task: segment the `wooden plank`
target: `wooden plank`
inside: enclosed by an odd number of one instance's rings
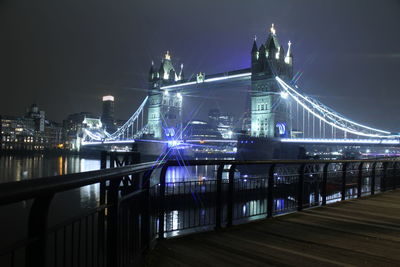
[[[232,227],[221,231],[195,234],[166,240],[158,244],[155,250],[149,254],[147,266],[295,266],[396,266],[400,266],[400,191],[393,191],[371,197],[358,200],[351,200],[305,211]]]

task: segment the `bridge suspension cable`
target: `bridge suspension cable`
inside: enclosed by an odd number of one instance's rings
[[[339,129],[344,138],[347,138],[347,134],[352,134],[356,136],[359,136],[375,138],[400,138],[400,135],[367,126],[348,119],[329,108],[318,101],[308,96],[303,95],[279,77],[277,75],[276,79],[278,83],[283,90],[283,92],[288,94],[296,103],[297,114],[296,123],[298,128],[302,128],[298,125],[299,118],[302,122],[303,137],[305,136],[316,137],[316,126],[315,119],[319,120],[319,126],[320,138],[326,138],[326,127],[327,125],[331,126],[331,138],[337,138]],[[302,121],[299,117],[298,106],[302,107]],[[307,112],[307,118],[305,118],[305,112]],[[310,115],[312,116],[311,123],[310,120]]]
[[[143,132],[145,128],[143,124],[143,118],[144,108],[148,100],[148,96],[146,96],[146,97],[139,107],[135,112],[125,123],[125,124],[116,131],[108,136],[106,139],[107,141],[111,140],[132,139],[139,137]],[[139,126],[140,121],[141,121],[141,125]]]

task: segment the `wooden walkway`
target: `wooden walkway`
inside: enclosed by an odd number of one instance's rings
[[[217,232],[210,232],[190,235],[160,242],[150,254],[147,262],[147,266],[285,266],[400,266],[400,191],[393,191],[357,200],[352,200],[282,216],[237,226]]]

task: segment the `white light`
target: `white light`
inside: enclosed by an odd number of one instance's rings
[[[366,153],[370,153],[371,152],[369,148],[368,150],[367,148]]]
[[[231,79],[243,77],[251,77],[251,73],[249,72],[250,73],[245,73],[232,75],[219,77],[206,79],[205,78],[204,82],[213,82],[218,81]],[[192,81],[194,82],[189,82],[177,84],[166,86],[161,87],[160,89],[168,89],[180,87],[183,87],[197,84],[198,82],[196,81]]]
[[[271,32],[274,36],[276,33],[276,31],[274,27],[274,25],[273,23],[270,29]]]
[[[204,80],[204,82],[212,82],[217,81],[230,79],[242,77],[251,76],[251,73],[243,73],[241,74],[231,75],[227,76],[219,77],[207,79]]]
[[[280,95],[283,99],[287,99],[289,96],[290,95],[286,92],[282,91],[280,94]]]
[[[198,82],[185,82],[187,83],[182,83],[173,85],[165,86],[161,87],[161,89],[167,89],[179,87],[182,87],[196,84]]]
[[[169,93],[166,89],[164,92],[164,96],[165,94],[167,96]]]
[[[108,96],[103,96],[102,101],[114,101],[114,97],[111,95],[106,95]]]
[[[330,139],[304,138],[281,138],[280,140],[281,142],[290,143],[336,143],[341,144],[339,143],[354,144],[389,144],[393,145],[394,144],[400,144],[400,140],[390,139],[337,139]]]
[[[180,98],[182,98],[182,94],[181,93],[177,93],[177,97]]]
[[[387,149],[386,148],[385,153],[389,153],[389,150]]]

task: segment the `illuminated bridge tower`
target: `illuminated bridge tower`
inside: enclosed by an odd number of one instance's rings
[[[252,74],[251,89],[251,137],[264,137],[268,138],[283,137],[288,137],[290,134],[290,125],[289,102],[284,100],[286,95],[281,95],[278,84],[275,79],[277,75],[284,79],[292,79],[293,73],[293,68],[292,64],[293,58],[291,50],[291,43],[289,42],[286,54],[283,47],[279,44],[274,26],[273,23],[268,37],[266,43],[258,47],[255,38],[251,53],[251,70]]]
[[[167,88],[162,88],[181,82],[183,79],[183,63],[181,66],[180,73],[176,72],[171,60],[171,55],[167,52],[161,62],[160,69],[155,71],[153,61],[149,75],[149,88],[148,93],[149,97],[148,104],[148,132],[154,139],[162,139],[177,138],[181,134],[182,118],[182,96],[179,90],[175,88],[170,90]]]

